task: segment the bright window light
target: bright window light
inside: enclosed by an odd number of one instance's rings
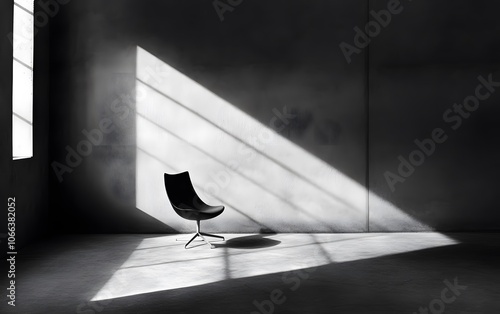
[[[33,61],[34,39],[34,15],[33,17],[34,4],[34,0],[14,0],[13,34],[12,38],[13,52],[13,69],[12,120],[13,160],[20,159],[29,158],[33,156]]]

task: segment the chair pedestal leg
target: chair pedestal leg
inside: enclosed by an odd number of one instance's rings
[[[185,247],[186,249],[188,245],[197,237],[198,237],[198,234],[196,234],[186,243]]]
[[[200,234],[205,236],[218,238],[222,239],[223,242],[226,239],[222,236],[217,235],[201,232],[200,233]]]
[[[201,221],[197,220],[197,228],[196,232],[192,238],[186,243],[185,248],[186,249],[187,249],[189,244],[194,241],[197,237],[201,237],[201,241],[203,241],[210,246],[211,250],[212,249],[216,247],[209,241],[205,238],[205,236],[209,237],[213,237],[221,239],[221,241],[224,241],[225,239],[224,237],[217,235],[206,233],[200,231],[200,222]],[[181,241],[180,239],[176,239],[176,241]]]

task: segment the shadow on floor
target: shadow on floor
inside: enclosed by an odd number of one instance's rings
[[[267,238],[260,234],[256,235],[244,236],[230,239],[224,242],[219,244],[215,242],[213,243],[216,248],[223,247],[227,248],[246,249],[254,249],[265,248],[275,246],[282,242],[277,240]]]

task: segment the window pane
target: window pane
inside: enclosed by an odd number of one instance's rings
[[[33,61],[34,39],[34,23],[33,14],[34,0],[14,0],[13,33],[12,39],[13,49],[13,64],[12,107],[13,111],[12,120],[13,159],[29,158],[33,156]]]
[[[21,6],[30,12],[33,13],[34,9],[34,1],[32,0],[14,0],[14,3],[19,5]]]
[[[14,60],[13,65],[13,112],[17,114],[26,120],[32,123],[33,90],[32,88],[33,82],[33,73],[30,69],[25,66]]]
[[[15,115],[13,115],[13,158],[15,159],[31,157],[33,156],[32,145],[32,125]],[[25,144],[29,143],[29,145]]]
[[[30,67],[33,67],[33,38],[34,26],[33,15],[14,5],[14,20],[13,51],[14,57]]]

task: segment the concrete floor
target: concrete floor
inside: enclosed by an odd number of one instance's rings
[[[185,250],[182,242],[175,242],[175,235],[99,235],[73,236],[43,241],[18,253],[16,265],[16,308],[7,306],[6,301],[0,305],[0,313],[268,313],[500,313],[500,234],[380,233],[358,234],[287,234],[261,235],[227,234],[225,242],[219,242],[213,250],[204,245]],[[8,283],[2,278],[3,286]]]

